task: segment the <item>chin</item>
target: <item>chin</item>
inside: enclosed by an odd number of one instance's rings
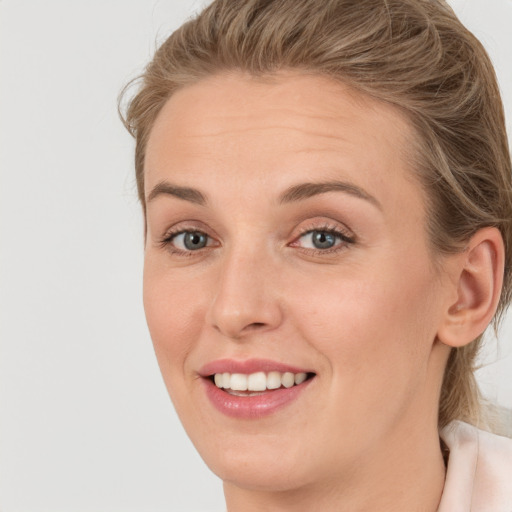
[[[256,456],[249,454],[237,453],[235,457],[224,456],[208,465],[213,472],[226,483],[241,488],[260,491],[275,492],[283,492],[303,487],[310,483],[312,479],[307,477],[304,465],[299,461],[292,461],[285,457],[278,451],[266,457]]]
[[[322,467],[317,463],[320,459],[318,452],[313,446],[305,447],[302,439],[296,436],[283,434],[278,435],[250,433],[243,435],[231,435],[227,432],[216,436],[207,436],[203,433],[196,437],[193,432],[189,432],[191,439],[199,453],[212,472],[225,482],[240,488],[272,492],[282,492],[300,488],[312,483],[322,477]]]

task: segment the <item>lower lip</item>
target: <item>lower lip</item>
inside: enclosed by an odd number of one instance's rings
[[[232,395],[219,388],[209,379],[204,378],[203,381],[205,383],[206,393],[209,399],[216,409],[227,416],[244,419],[258,419],[272,414],[289,405],[297,399],[310,383],[313,379],[309,379],[299,385],[292,386],[291,388],[282,388],[275,390],[252,396],[238,396]]]

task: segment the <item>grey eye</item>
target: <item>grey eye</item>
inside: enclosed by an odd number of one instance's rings
[[[186,250],[191,251],[202,249],[208,245],[208,236],[204,233],[197,231],[185,231],[174,236],[172,240],[174,246],[182,250]]]
[[[329,249],[337,245],[340,241],[340,237],[330,232],[326,231],[318,231],[314,230],[307,233],[301,237],[302,241],[302,246],[306,248],[325,249]]]
[[[316,248],[323,249],[330,248],[334,246],[336,242],[336,238],[333,234],[325,232],[319,231],[314,231],[312,235],[313,240],[313,244]]]

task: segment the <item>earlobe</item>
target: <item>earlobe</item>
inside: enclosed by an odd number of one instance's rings
[[[452,347],[461,347],[471,342],[483,333],[495,314],[499,301],[503,282],[504,262],[504,244],[501,234],[497,228],[487,227],[479,230],[470,240],[467,247],[457,260],[458,264],[455,267],[456,300],[449,304],[445,312],[442,324],[438,332],[438,339],[443,343]]]

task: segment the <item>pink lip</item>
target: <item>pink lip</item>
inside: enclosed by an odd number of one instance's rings
[[[306,370],[269,360],[255,359],[240,361],[226,359],[212,362],[204,366],[199,373],[203,377],[202,381],[207,397],[215,408],[226,416],[241,419],[256,419],[268,416],[286,407],[298,399],[302,393],[314,379],[309,379],[298,385],[288,388],[282,388],[275,390],[270,390],[254,396],[240,396],[232,395],[216,386],[209,377],[216,373],[243,373],[248,374],[260,371],[268,372],[273,371],[299,373],[303,372],[308,373]]]
[[[212,375],[216,373],[239,373],[248,374],[262,371],[264,372],[277,371],[283,373],[288,372],[295,373],[308,372],[312,373],[312,371],[307,369],[303,369],[274,361],[265,359],[251,359],[243,361],[239,361],[231,359],[220,359],[207,364],[200,369],[199,374],[204,377]]]
[[[209,399],[215,408],[222,413],[228,416],[241,419],[258,419],[272,414],[294,402],[312,381],[311,379],[290,388],[282,388],[254,396],[234,396],[219,388],[209,379],[201,379],[205,386],[206,393]]]

